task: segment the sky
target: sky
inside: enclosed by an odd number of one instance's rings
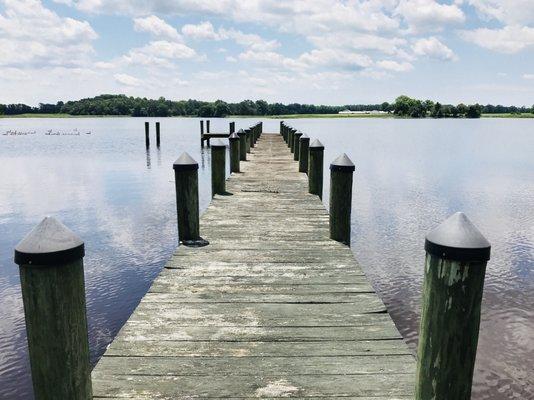
[[[0,0],[0,103],[22,103],[31,104],[72,100],[108,93],[154,98],[240,101],[245,99],[334,105],[391,102],[400,94],[447,103],[486,103],[531,106],[534,102],[534,0],[212,0]]]

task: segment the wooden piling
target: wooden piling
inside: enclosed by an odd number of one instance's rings
[[[292,154],[293,152],[293,137],[295,132],[297,131],[292,128],[289,128],[288,133],[288,147],[290,150]]]
[[[156,122],[156,143],[157,147],[160,147],[160,122]]]
[[[481,233],[463,213],[455,213],[427,235],[425,243],[426,254],[416,380],[416,400],[443,399],[470,400],[479,331],[482,295],[487,262],[490,258],[491,245]]]
[[[147,149],[150,145],[149,128],[149,123],[147,120],[145,123],[145,142]]]
[[[216,194],[225,194],[226,192],[225,184],[226,178],[226,145],[220,139],[216,139],[211,146],[211,169],[212,191],[212,198]]]
[[[210,120],[206,120],[206,133],[210,133]]]
[[[246,161],[247,159],[247,155],[246,157],[247,151],[247,139],[245,131],[241,128],[237,133],[239,137],[240,149],[240,161]]]
[[[251,145],[252,137],[251,130],[250,128],[245,130],[246,144],[246,152],[249,153],[251,152]]]
[[[301,135],[302,137],[302,132],[299,131],[294,134],[294,141],[293,148],[294,160],[297,161],[299,160],[300,139]]]
[[[83,266],[84,242],[54,217],[47,217],[24,238],[15,248],[15,263],[19,265],[20,277],[26,324],[26,328],[34,394],[36,400],[55,399],[73,399],[92,400],[91,369],[90,365],[86,313],[84,275]]]
[[[324,147],[320,141],[316,139],[309,145],[308,162],[308,171],[309,193],[317,195],[322,199],[323,187],[323,167],[324,151]]]
[[[329,216],[330,234],[330,238],[337,241],[350,246],[351,226],[351,216],[352,194],[353,174],[355,167],[351,160],[343,153],[330,164],[330,211]]]
[[[179,239],[180,243],[189,246],[202,246],[208,243],[200,237],[199,226],[199,208],[198,185],[198,163],[188,154],[184,152],[173,164],[175,175],[178,229]]]
[[[307,173],[308,169],[308,161],[309,145],[310,139],[307,135],[303,134],[300,138],[299,151],[299,172],[302,172]]]
[[[240,145],[239,141],[240,139],[238,135],[234,132],[229,136],[230,152],[230,169],[231,173],[236,172],[240,172]]]
[[[249,132],[250,137],[249,135],[250,148],[254,148],[255,146],[256,139],[256,135],[257,131],[256,130],[256,126],[255,126],[251,128],[250,127]]]
[[[230,122],[229,125],[229,133],[231,134],[235,132],[235,122]]]
[[[204,136],[203,138],[204,132],[204,121],[202,120],[200,120],[200,125],[201,141],[201,146],[203,149],[204,145]]]

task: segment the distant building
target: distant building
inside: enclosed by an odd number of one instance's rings
[[[376,110],[364,111],[359,111],[345,110],[341,110],[343,111],[339,111],[338,114],[387,114],[387,112],[385,111]]]

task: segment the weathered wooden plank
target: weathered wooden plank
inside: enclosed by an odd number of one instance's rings
[[[328,214],[318,197],[308,194],[306,175],[299,172],[280,136],[264,134],[245,162],[241,162],[242,173],[231,175],[225,185],[231,196],[216,196],[201,219],[201,233],[211,244],[202,248],[178,248],[93,372],[95,398],[169,399],[212,398],[337,398],[367,400],[412,399],[414,363],[411,353],[348,247],[329,239]]]
[[[106,352],[106,356],[159,356],[164,355],[170,357],[203,357],[214,356],[237,357],[278,357],[282,356],[289,357],[293,355],[308,356],[346,356],[369,355],[408,355],[412,354],[402,339],[387,340],[335,341],[282,342],[232,342],[206,341],[132,341],[122,340],[120,337],[114,341]]]

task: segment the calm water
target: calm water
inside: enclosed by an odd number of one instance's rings
[[[492,255],[487,274],[473,399],[534,399],[534,192],[534,120],[457,120],[301,119],[288,122],[313,138],[319,138],[325,145],[325,161],[329,161],[345,151],[356,164],[353,207],[353,250],[389,309],[397,325],[412,349],[416,347],[425,234],[454,211],[464,211],[492,243]],[[13,249],[19,240],[46,215],[55,215],[86,241],[85,269],[90,342],[93,363],[98,359],[135,307],[177,244],[172,163],[182,151],[188,151],[200,164],[200,186],[201,208],[207,207],[210,199],[209,152],[200,150],[197,119],[162,119],[162,145],[160,151],[154,146],[147,152],[144,146],[143,119],[0,119],[0,135],[10,130],[37,132],[30,135],[0,136],[0,399],[32,399],[18,268],[12,261]],[[212,120],[212,131],[227,130],[228,120]],[[279,121],[268,120],[263,123],[266,131],[277,131]],[[49,129],[63,133],[83,132],[78,136],[46,136]],[[237,128],[249,126],[254,120],[238,119]],[[325,203],[328,199],[328,179],[325,179]]]

